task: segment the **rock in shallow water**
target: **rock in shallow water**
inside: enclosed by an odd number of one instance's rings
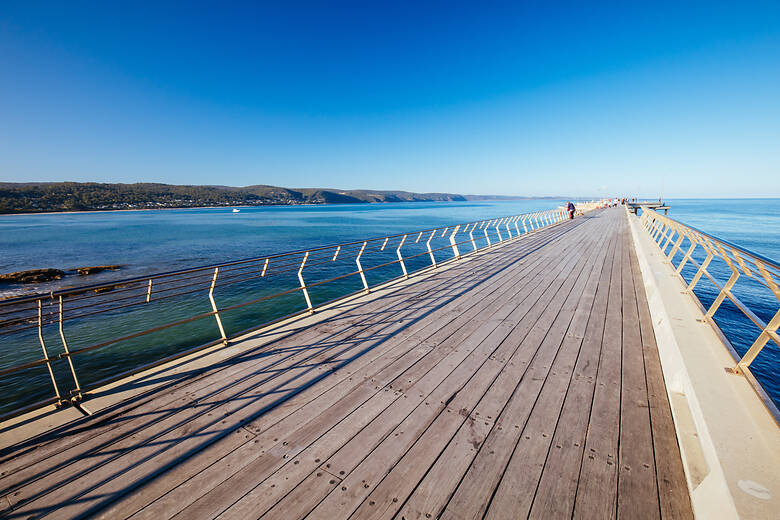
[[[81,267],[77,269],[78,275],[82,276],[86,275],[95,274],[107,270],[117,270],[122,267],[119,265],[105,265],[101,266],[93,266]]]
[[[37,283],[60,279],[65,275],[65,272],[58,269],[49,268],[45,269],[36,269],[4,274],[0,274],[0,283]]]

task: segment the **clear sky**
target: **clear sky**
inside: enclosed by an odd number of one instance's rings
[[[50,2],[4,0],[0,2],[0,181],[97,181],[393,189],[493,194],[582,196],[619,193],[653,196],[780,196],[780,2],[650,2],[582,3],[578,6],[557,2],[386,2],[254,3]]]

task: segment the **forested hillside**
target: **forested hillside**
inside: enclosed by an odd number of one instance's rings
[[[428,193],[424,194],[396,191],[343,190],[309,188],[297,189],[260,185],[243,187],[175,185],[144,183],[132,184],[78,183],[65,182],[61,183],[0,183],[0,213],[11,213],[161,208],[252,205],[353,203],[416,201],[440,201],[467,200],[466,196],[444,193]]]

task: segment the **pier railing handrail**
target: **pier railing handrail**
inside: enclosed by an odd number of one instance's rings
[[[686,291],[698,301],[704,311],[705,319],[714,327],[735,357],[735,366],[731,369],[734,373],[743,374],[758,391],[761,396],[765,398],[763,389],[750,370],[750,365],[770,340],[780,347],[780,337],[777,333],[780,322],[780,306],[769,321],[765,322],[731,291],[743,274],[765,287],[780,301],[780,264],[764,256],[656,212],[647,207],[642,207],[641,223],[680,276],[685,265],[689,263],[697,269],[693,277],[687,284]],[[714,315],[727,297],[760,331],[748,350],[740,357],[729,340],[714,320]],[[693,290],[702,278],[707,277],[719,291],[716,297],[706,310]],[[724,262],[732,274],[726,282],[719,282],[708,269],[714,259]],[[692,256],[699,246],[707,254],[700,263]],[[683,253],[677,266],[673,262],[678,253]],[[686,239],[687,249],[683,250]]]
[[[0,420],[49,404],[63,404],[81,400],[86,392],[128,376],[221,343],[227,345],[229,340],[274,323],[307,313],[332,302],[371,290],[365,275],[370,271],[397,264],[401,270],[400,275],[380,283],[388,283],[460,258],[557,223],[567,217],[563,208],[521,214],[389,235],[210,265],[19,297],[0,301],[0,339],[27,330],[37,329],[37,337],[43,356],[35,360],[0,368],[0,377],[41,366],[47,367],[54,393],[52,398],[0,415]],[[73,360],[76,355],[213,316],[219,331],[219,339],[118,373],[89,385],[82,385],[79,381],[77,368]],[[66,322],[91,318],[97,315],[189,295],[208,290],[208,302],[212,310],[194,314],[142,330],[104,339],[100,342],[74,349],[70,348],[65,330]],[[297,292],[302,292],[305,307],[293,313],[261,323],[249,329],[230,335],[226,333],[220,314]],[[214,288],[284,274],[297,277],[298,284],[284,290],[219,307],[214,296]],[[363,289],[316,305],[311,302],[309,289],[352,276],[359,276]],[[304,273],[306,269],[333,263],[337,261],[354,260],[352,271],[311,283],[305,282]],[[67,360],[73,387],[68,397],[61,391],[51,363],[58,360]],[[44,332],[47,326],[57,327],[62,353],[50,355]],[[391,260],[364,268],[360,258],[385,251],[389,254],[395,253]],[[406,263],[413,259],[427,256],[431,263],[414,271],[407,270]],[[402,249],[412,243],[426,246],[421,253],[403,255]],[[436,259],[435,253],[449,249],[453,256],[443,262]],[[596,206],[588,203],[579,203],[578,211],[586,211]],[[433,239],[445,239],[444,246],[430,247]]]

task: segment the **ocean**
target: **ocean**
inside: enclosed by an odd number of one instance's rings
[[[519,201],[489,201],[306,206],[275,206],[242,208],[236,213],[230,208],[215,208],[0,216],[0,273],[39,268],[71,270],[85,266],[120,264],[123,269],[82,277],[72,274],[58,281],[24,286],[0,286],[0,297],[10,297],[33,291],[46,291],[69,286],[100,283],[182,269],[476,220],[554,208],[566,201],[552,200],[523,200]],[[774,212],[778,199],[747,200],[669,199],[671,217],[773,259],[780,259],[780,217]],[[186,330],[168,330],[87,353],[77,359],[83,386],[122,370],[215,339],[216,328],[210,319],[187,325]],[[175,318],[209,310],[205,298],[198,296],[196,301],[173,301],[152,311],[142,309],[111,313],[98,326],[88,320],[76,320],[66,326],[70,349],[93,344],[108,330],[119,335],[159,318],[161,308]],[[4,376],[0,381],[0,414],[21,403],[28,404],[51,396],[51,386],[45,369],[38,367],[38,373]],[[262,321],[300,309],[302,301],[299,293],[264,304],[234,312],[224,318],[228,336]],[[40,357],[40,344],[32,329],[25,336],[0,337],[0,368]],[[739,353],[744,352],[758,333],[756,328],[743,320],[733,305],[725,304],[715,317]],[[771,343],[753,364],[755,373],[775,402],[780,404],[779,349]],[[777,310],[777,301],[771,293],[746,286],[740,297],[765,321]],[[224,289],[217,296],[221,306],[241,301],[248,293],[259,294],[272,289],[254,281]],[[350,278],[312,292],[315,304],[358,289],[359,282]],[[396,275],[397,267],[373,271],[371,284]],[[696,293],[706,306],[716,294],[702,282]],[[55,330],[46,334],[53,355],[62,350]],[[56,368],[58,381],[67,389],[68,375],[64,360]],[[296,282],[280,276],[277,287]],[[421,258],[409,268],[420,267],[426,262]],[[682,275],[691,279],[688,269]]]

